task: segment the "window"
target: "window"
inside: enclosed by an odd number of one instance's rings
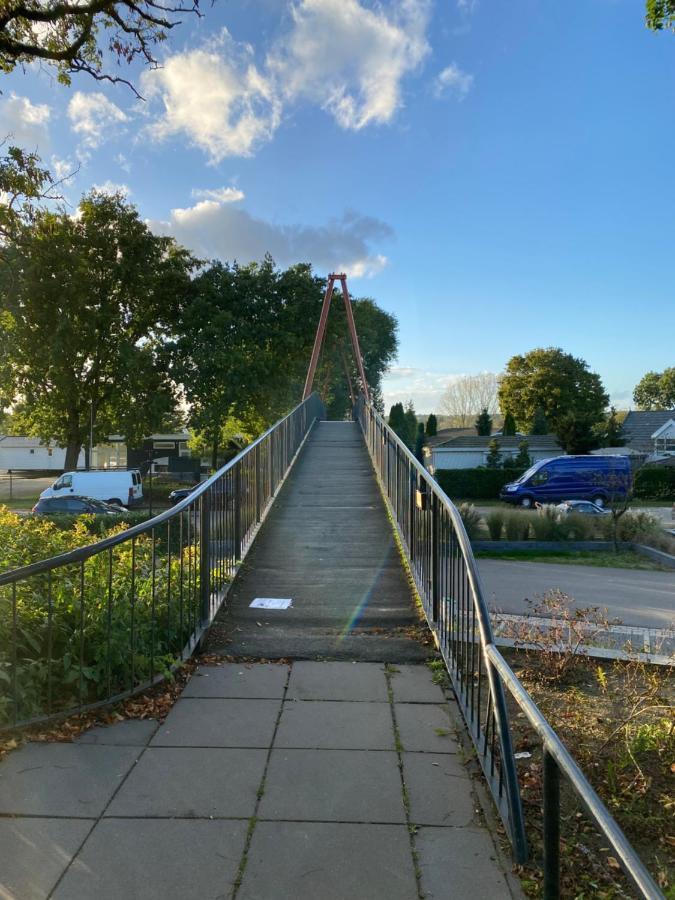
[[[53,484],[53,489],[58,490],[65,488],[72,488],[72,475],[63,475]]]
[[[548,470],[543,469],[536,472],[534,476],[532,477],[531,482],[534,485],[538,485],[546,483],[548,480]]]
[[[84,502],[80,500],[72,499],[66,499],[65,502],[66,508],[69,513],[78,513],[86,511],[86,506]]]

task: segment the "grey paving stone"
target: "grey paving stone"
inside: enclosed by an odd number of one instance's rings
[[[405,813],[397,755],[394,751],[282,750],[272,751],[266,777],[265,790],[258,812],[259,819],[272,819],[321,821],[405,823]]]
[[[181,699],[174,706],[164,723],[151,741],[151,746],[234,747],[270,747],[281,703],[280,700],[261,699],[257,700],[235,699]]]
[[[123,820],[105,819],[97,825],[53,896],[62,900],[168,900],[181,900],[192,897],[217,898],[229,896],[236,876],[245,841],[247,822],[127,819]]]
[[[150,748],[145,753],[106,812],[110,816],[128,816],[151,817],[159,816],[198,817],[218,816],[231,818],[248,817],[254,813],[257,792],[264,770],[267,754],[266,750],[182,748]]]
[[[76,743],[90,743],[102,745],[133,746],[145,746],[158,728],[159,722],[153,719],[146,720],[129,720],[118,722],[112,725],[92,728],[85,732],[77,739]]]
[[[0,896],[5,900],[40,900],[47,897],[94,824],[94,820],[31,818],[0,819]]]
[[[29,743],[9,755],[0,765],[0,814],[90,817],[99,815],[134,763],[141,751],[134,747],[103,746],[69,743]]]
[[[497,859],[493,843],[485,830],[472,828],[420,828],[415,839],[421,873],[421,889],[426,900],[465,900],[469,898],[488,898],[500,900],[512,897],[505,876]]]
[[[437,752],[444,753],[456,753],[459,748],[455,739],[454,723],[452,723],[447,710],[443,705],[429,704],[397,704],[395,706],[395,714],[400,737],[403,747],[407,751]]]
[[[266,664],[226,664],[222,666],[200,666],[182,692],[182,698],[240,698],[263,699],[282,699],[290,668],[286,665]]]
[[[401,825],[259,822],[254,831],[247,859],[247,864],[238,900],[358,900],[417,900],[418,896],[407,828]]]
[[[350,701],[373,701],[388,702],[387,686],[383,666],[376,663],[322,662],[299,661],[293,664],[287,695],[287,699]]]
[[[304,748],[390,750],[395,746],[391,713],[389,704],[366,702],[300,701],[285,701],[284,707],[275,740],[275,747],[286,748]]]
[[[392,672],[390,679],[395,702],[430,703],[441,703],[446,699],[440,686],[434,683],[432,679],[432,673],[426,665],[399,665],[394,667],[397,671]]]
[[[452,826],[467,826],[476,821],[475,805],[471,792],[471,781],[457,756],[450,754],[403,753],[403,773],[410,801],[410,817],[412,822],[417,825]]]

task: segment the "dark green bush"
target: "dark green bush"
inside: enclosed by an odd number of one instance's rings
[[[636,498],[651,500],[675,500],[675,467],[657,466],[644,466],[635,473],[634,480],[634,494]]]
[[[451,499],[456,498],[477,500],[486,499],[497,499],[501,489],[505,484],[517,479],[524,470],[515,468],[503,469],[474,468],[470,469],[438,470],[433,474],[436,480],[444,491]]]

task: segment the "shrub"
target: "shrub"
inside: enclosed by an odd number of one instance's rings
[[[523,541],[528,539],[529,535],[531,516],[527,513],[519,511],[510,511],[505,514],[504,519],[505,535],[507,540],[512,541]]]
[[[540,507],[535,515],[531,518],[531,523],[534,534],[535,540],[542,541],[556,541],[564,538],[564,529],[561,522],[561,515],[555,506],[546,504]]]
[[[482,522],[480,513],[475,508],[472,504],[464,503],[457,507],[468,536],[471,541],[480,538],[482,529],[481,524]]]
[[[578,513],[570,513],[562,519],[560,523],[563,539],[573,541],[585,541],[594,539],[596,528],[596,524],[592,518]]]
[[[486,520],[486,521],[491,540],[497,541],[501,539],[505,516],[505,511],[496,509],[491,511]]]
[[[657,466],[644,466],[637,471],[634,476],[634,496],[642,499],[669,500],[675,500],[675,467]]]
[[[524,470],[514,468],[506,470],[502,469],[475,468],[467,469],[437,470],[433,475],[444,492],[451,498],[457,498],[474,500],[487,499],[497,499],[500,491],[503,486],[519,477]]]

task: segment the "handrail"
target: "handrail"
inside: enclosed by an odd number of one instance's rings
[[[35,723],[117,701],[153,684],[194,651],[218,612],[230,584],[311,428],[325,413],[320,397],[314,393],[173,507],[147,521],[96,542],[0,574],[0,730]]]
[[[664,897],[634,849],[495,645],[489,612],[473,552],[459,512],[434,479],[377,411],[360,397],[355,411],[421,599],[426,617],[439,645],[476,753],[509,836],[516,861],[523,864],[527,858],[527,846],[516,766],[512,746],[505,695],[507,688],[543,742],[544,765],[543,835],[544,839],[544,897],[548,900],[559,897],[560,865],[559,852],[560,832],[559,776],[562,771],[613,850],[621,866],[642,897],[654,900]]]

